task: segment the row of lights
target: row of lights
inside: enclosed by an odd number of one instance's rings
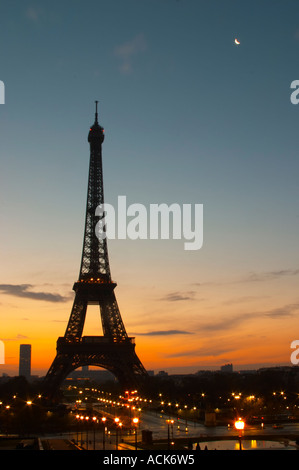
[[[227,401],[231,401],[231,398],[234,399],[235,400],[239,400],[242,398],[247,401],[252,401],[258,398],[254,395],[250,395],[245,397],[242,397],[242,393],[241,392],[237,393],[232,392],[230,396],[232,397],[227,399]],[[178,403],[174,404],[170,402],[165,401],[161,401],[160,403],[163,407],[164,405],[171,406],[175,406],[177,409],[180,405]],[[273,392],[273,396],[282,396],[285,401],[287,398],[285,394],[286,393],[282,391],[280,392]],[[203,392],[200,397],[204,397],[206,396]],[[188,408],[188,405],[186,405],[182,406],[186,409]],[[196,409],[195,405],[194,407],[190,407],[190,409],[192,409],[196,410]],[[163,394],[158,395],[161,397],[162,395]]]
[[[126,391],[125,393],[127,397],[120,396],[119,398],[123,399],[126,398],[128,402],[136,401],[152,403],[152,400],[148,399],[143,399],[137,396],[133,396],[137,391],[130,392]],[[242,397],[242,392],[237,393],[231,392],[231,398],[227,398],[229,402],[231,399],[238,400],[242,398],[248,401],[254,401],[257,397],[254,395],[250,395],[246,397]],[[119,406],[123,406],[124,405],[116,401],[101,399],[97,398],[98,401],[102,401],[108,403]],[[178,403],[174,404],[170,402],[164,401],[160,401],[160,405],[174,406],[177,408],[181,407]],[[287,398],[282,390],[281,392],[273,392],[273,396],[278,395],[282,396],[286,400]],[[183,409],[188,409],[188,405],[183,405]],[[202,392],[201,397],[203,398],[207,395]],[[194,410],[198,409],[194,406],[189,409]],[[162,394],[159,394],[159,397],[162,397]],[[97,390],[91,389],[97,392]],[[81,390],[79,393],[83,393]],[[103,391],[98,393],[104,393]]]
[[[118,417],[114,417],[114,422],[116,426],[116,450],[118,446],[118,439],[117,430],[118,426],[121,430],[123,424]],[[104,427],[103,436],[103,449],[105,449],[105,432],[110,435],[110,432],[105,426],[107,419],[107,418],[102,416],[101,421]],[[135,417],[132,420],[132,422],[135,427],[135,448],[137,451],[137,431],[139,420],[139,418]],[[77,420],[82,422],[83,424],[84,420],[87,422],[89,421],[89,416],[86,416],[77,414],[76,417]],[[96,422],[100,422],[96,416],[92,416],[92,420],[96,425]],[[94,445],[95,447],[95,442]]]
[[[78,281],[81,283],[92,283],[96,282],[101,283],[114,283],[111,280],[99,278],[95,279],[93,278],[90,278],[86,279],[82,279]]]
[[[81,421],[82,423],[84,420],[89,421],[90,417],[88,416],[81,415],[77,414],[76,417],[76,419]],[[115,424],[121,427],[123,424],[118,417],[115,417],[114,420]],[[133,424],[136,426],[137,426],[139,422],[139,418],[135,417],[132,420]],[[102,417],[101,420],[102,424],[105,424],[107,420],[107,418],[106,417]],[[92,419],[93,423],[98,422],[98,418],[95,416],[93,416]]]
[[[30,400],[25,401],[24,399],[24,403],[29,406],[30,406],[34,403],[32,402],[34,401]],[[5,405],[5,409],[10,409],[11,407],[11,405]],[[0,400],[0,406],[4,405],[3,404],[2,400],[1,402]],[[16,398],[15,396],[14,398]]]

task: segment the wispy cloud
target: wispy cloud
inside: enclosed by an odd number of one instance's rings
[[[243,276],[236,279],[226,280],[219,280],[203,282],[199,282],[193,283],[193,286],[199,287],[212,286],[230,285],[237,284],[254,283],[263,282],[282,279],[283,278],[297,276],[299,275],[299,269],[279,269],[281,270],[276,270],[261,272],[260,273],[256,272],[250,272]]]
[[[196,291],[189,291],[185,292],[172,292],[168,294],[167,294],[158,300],[174,302],[177,301],[194,300],[194,297],[196,293]]]
[[[10,284],[0,284],[0,289],[3,293],[8,295],[36,300],[51,302],[64,302],[70,299],[68,298],[56,293],[42,292],[35,292],[31,290],[34,286],[27,284],[16,285]]]
[[[234,315],[230,317],[226,316],[218,320],[211,320],[210,322],[201,324],[199,327],[201,331],[225,331],[230,330],[239,326],[244,323],[254,320],[266,318],[277,320],[292,316],[299,312],[299,303],[294,303],[261,312],[251,312],[243,314]]]
[[[135,335],[142,336],[160,336],[179,335],[187,335],[192,334],[194,333],[182,330],[159,330],[157,331],[151,331],[144,333],[135,333]]]
[[[299,269],[283,269],[279,270],[275,270],[266,272],[258,273],[249,273],[249,275],[239,281],[240,282],[263,282],[265,281],[279,279],[283,277],[292,276],[297,276],[299,273]]]
[[[299,304],[295,303],[293,304],[289,304],[282,307],[273,309],[265,313],[265,316],[273,318],[282,318],[292,316],[299,311]]]
[[[227,300],[223,302],[223,305],[232,305],[246,303],[252,302],[263,299],[267,298],[267,296],[244,296],[242,297],[238,297]]]
[[[217,357],[235,350],[234,348],[230,347],[220,347],[218,348],[214,346],[206,346],[208,347],[204,347],[194,350],[177,351],[170,354],[165,355],[165,357],[169,358],[186,357],[190,356],[194,358],[199,356],[202,357],[210,356],[211,357]]]
[[[139,34],[132,39],[118,46],[114,50],[114,55],[120,59],[120,69],[122,73],[127,74],[131,73],[133,69],[133,58],[147,49],[147,45],[143,34]]]
[[[231,330],[234,326],[234,328],[238,326],[249,319],[248,316],[251,319],[257,315],[235,315],[235,316],[228,318],[230,317],[225,317],[219,320],[211,320],[210,322],[206,323],[200,325],[200,329],[203,331],[220,331]]]
[[[11,341],[18,341],[28,339],[28,336],[22,335],[23,334],[18,334],[14,337],[10,338],[1,338],[1,340],[6,342]]]

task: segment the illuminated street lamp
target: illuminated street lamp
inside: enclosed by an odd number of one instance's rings
[[[114,421],[116,426],[116,439],[115,448],[117,451],[118,447],[118,426],[120,419],[116,417],[115,419],[114,417]]]
[[[171,436],[173,440],[173,428],[174,420],[172,419],[170,420],[171,428]]]
[[[102,417],[101,420],[103,424],[103,450],[105,450],[105,427],[106,417]]]
[[[135,426],[135,450],[137,450],[137,432],[139,420],[136,416],[134,419],[133,417],[133,422]]]
[[[234,423],[236,429],[239,431],[239,436],[238,434],[239,442],[239,449],[242,450],[242,442],[241,444],[242,437],[242,433],[244,429],[245,425],[244,421],[240,418]]]
[[[76,416],[77,423],[76,428],[77,441],[76,439],[77,445],[79,442],[79,430],[80,426],[79,425],[80,416],[78,413]]]
[[[96,416],[94,416],[92,417],[93,423],[93,450],[95,450],[95,442],[96,438],[95,440],[96,434],[96,424],[97,420]]]
[[[86,441],[87,451],[88,449],[89,442],[88,438],[89,440],[88,435],[88,430],[89,416],[87,416],[85,417],[86,427]]]
[[[172,428],[172,438],[173,436],[173,426],[174,420],[172,419],[168,419],[166,420],[168,427],[168,450],[170,447],[170,429],[169,425],[171,424]]]
[[[81,423],[80,429],[81,427],[81,448],[83,444],[83,424],[84,416],[82,415],[81,414],[79,418]]]

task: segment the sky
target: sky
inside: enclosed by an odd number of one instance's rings
[[[136,337],[136,352],[146,369],[174,373],[218,368],[232,362],[234,370],[291,364],[291,342],[299,338],[298,255],[299,216],[298,202],[299,144],[299,106],[291,102],[291,83],[299,78],[299,6],[297,0],[247,0],[111,0],[9,1],[0,2],[0,80],[5,84],[5,103],[0,105],[0,195],[1,199],[0,338],[5,348],[5,363],[0,365],[0,373],[18,374],[19,344],[32,344],[32,374],[45,375],[55,356],[57,338],[64,335],[74,296],[72,287],[79,274],[83,237],[89,160],[88,131],[94,120],[94,101],[99,100],[99,122],[104,127],[103,160],[105,201],[115,205],[120,195],[127,197],[127,204],[203,204],[203,246],[200,250],[185,251],[183,240],[108,240],[112,277],[118,283],[115,292],[128,335]],[[84,334],[102,334],[98,307],[88,308]]]

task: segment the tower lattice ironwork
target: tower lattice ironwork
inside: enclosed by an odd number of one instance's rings
[[[88,139],[90,146],[90,157],[85,226],[81,264],[78,282],[74,283],[75,298],[64,336],[58,338],[56,356],[44,380],[44,390],[47,396],[53,397],[68,374],[79,366],[92,365],[102,367],[112,372],[124,388],[136,388],[147,375],[145,370],[135,351],[135,339],[128,336],[118,306],[114,291],[116,283],[112,281],[111,276],[106,238],[96,235],[96,227],[100,217],[96,215],[96,208],[104,203],[103,175],[102,162],[102,144],[104,140],[104,129],[98,124],[98,111],[96,102],[95,122],[89,130]],[[82,336],[88,304],[99,304],[103,331],[103,336]]]

